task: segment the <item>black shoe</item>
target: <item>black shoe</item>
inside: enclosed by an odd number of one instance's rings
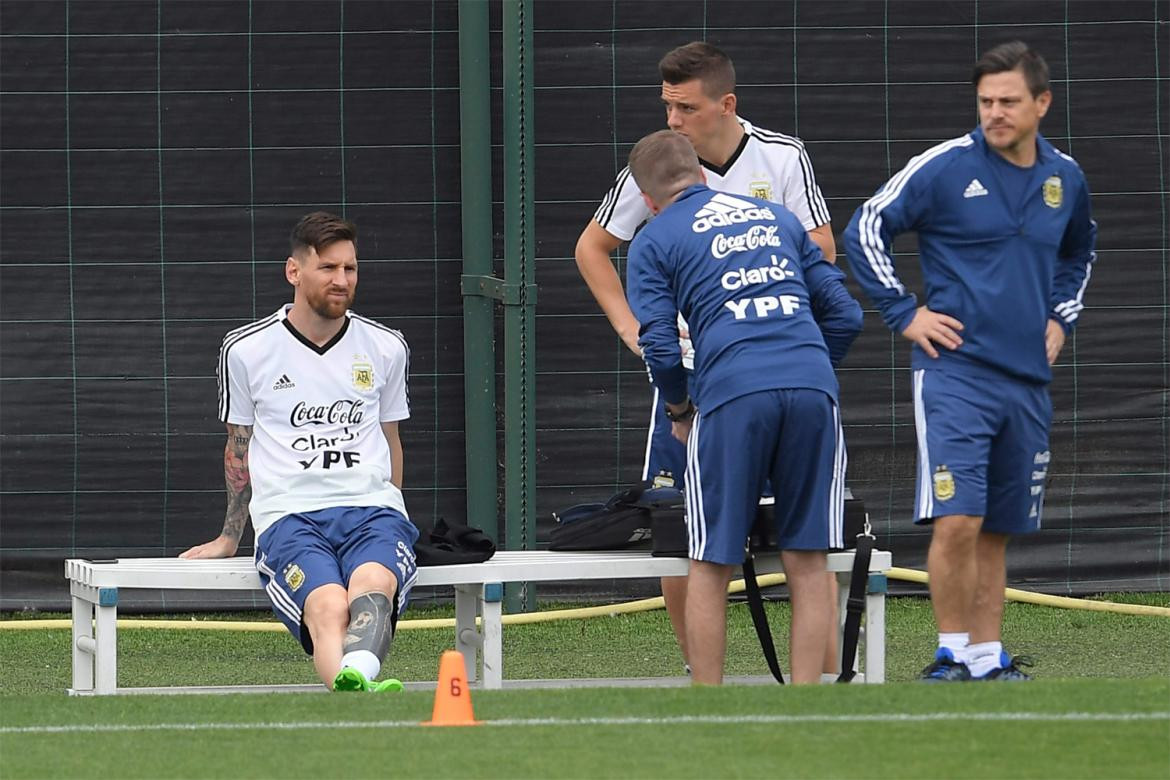
[[[1020,670],[1020,666],[1031,668],[1034,664],[1032,659],[1027,656],[1010,657],[1006,652],[1002,652],[1000,661],[1001,667],[992,670],[985,675],[976,679],[983,681],[1025,681],[1033,679],[1030,675]]]
[[[936,652],[935,661],[922,671],[919,679],[924,682],[934,683],[939,682],[957,682],[968,681],[972,679],[969,669],[964,663],[955,661],[953,654],[948,648],[939,648]]]

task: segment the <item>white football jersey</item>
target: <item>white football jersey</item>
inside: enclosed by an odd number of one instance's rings
[[[781,204],[796,215],[807,231],[831,222],[828,207],[816,182],[812,166],[802,142],[796,138],[755,127],[746,120],[738,118],[746,133],[740,145],[725,166],[720,167],[701,160],[708,186],[715,190],[761,198]],[[640,225],[652,217],[627,166],[619,174],[613,186],[595,213],[594,218],[608,233],[622,240],[630,240]]]
[[[288,304],[270,316],[229,332],[222,343],[217,371],[219,383],[219,418],[226,423],[253,427],[248,453],[252,492],[249,509],[256,537],[286,514],[343,506],[387,506],[406,514],[402,493],[391,481],[390,449],[380,424],[409,418],[407,382],[410,352],[401,333],[348,311],[341,331],[328,343],[320,348],[296,331],[287,320]]]
[[[814,175],[812,166],[803,144],[798,138],[762,129],[739,117],[745,133],[739,147],[723,167],[701,160],[708,186],[716,190],[755,197],[779,203],[795,214],[807,231],[830,222],[829,210]],[[653,218],[627,166],[621,172],[594,215],[594,219],[610,234],[625,241],[630,240],[641,225]],[[689,338],[680,338],[684,367],[693,369],[694,348]],[[681,333],[687,333],[687,326],[680,314],[679,325]]]

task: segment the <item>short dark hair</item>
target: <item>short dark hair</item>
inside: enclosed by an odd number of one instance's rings
[[[675,48],[662,57],[659,63],[659,68],[662,80],[670,84],[679,84],[696,79],[700,79],[705,94],[714,99],[735,91],[736,79],[734,67],[728,55],[714,46],[705,42],[696,41]]]
[[[290,244],[291,254],[303,253],[310,248],[318,252],[337,241],[348,241],[356,243],[356,225],[336,215],[323,211],[316,211],[305,215],[296,223],[290,235]]]
[[[685,137],[671,130],[660,130],[643,137],[633,148],[629,157],[629,168],[639,188],[658,204],[662,204],[688,187],[702,181],[700,164],[692,145]]]
[[[1001,44],[985,52],[975,64],[972,77],[972,84],[977,88],[982,78],[986,75],[1010,71],[1018,69],[1022,71],[1029,90],[1034,98],[1050,90],[1049,69],[1046,62],[1042,56],[1023,42],[1018,40]]]

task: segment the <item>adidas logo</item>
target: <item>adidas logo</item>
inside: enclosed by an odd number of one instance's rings
[[[977,178],[971,180],[964,191],[963,196],[965,198],[970,198],[989,195],[988,191]]]
[[[723,227],[751,221],[776,219],[773,213],[768,207],[759,207],[754,203],[736,198],[722,193],[716,193],[704,206],[695,213],[695,220],[692,225],[692,230],[697,233],[703,233],[715,227]]]
[[[296,384],[285,374],[282,374],[279,379],[278,378],[271,388],[275,391],[295,388]]]

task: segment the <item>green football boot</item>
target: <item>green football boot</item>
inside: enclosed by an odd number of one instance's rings
[[[369,691],[378,693],[382,692],[395,692],[402,691],[404,687],[403,683],[399,680],[395,678],[387,678],[387,679],[372,683]]]
[[[351,667],[344,667],[338,673],[333,682],[332,691],[337,692],[360,691],[370,691],[372,688],[371,684],[359,670]]]

